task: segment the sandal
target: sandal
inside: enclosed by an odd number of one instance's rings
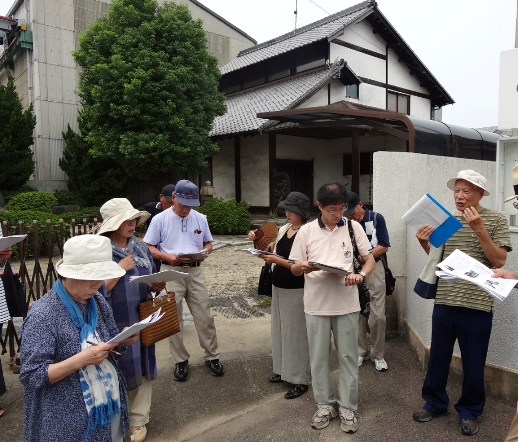
[[[285,394],[285,398],[288,399],[293,399],[298,397],[307,391],[308,391],[308,386],[304,384],[296,384]]]

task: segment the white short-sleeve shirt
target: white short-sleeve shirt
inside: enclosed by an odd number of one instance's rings
[[[148,244],[155,246],[160,252],[167,253],[193,253],[203,249],[203,244],[213,240],[206,217],[206,216],[192,209],[187,217],[180,217],[174,213],[173,208],[170,208],[154,216],[149,226],[143,241]]]
[[[360,256],[369,255],[371,246],[363,229],[357,221],[343,220],[331,230],[322,223],[320,218],[304,225],[300,229],[296,237],[290,253],[290,259],[297,261],[314,261],[335,266],[340,266],[353,273],[353,249],[348,229],[347,222],[351,222],[355,236]],[[360,311],[357,286],[345,286],[345,277],[320,270],[305,274],[304,299],[304,309],[307,314],[319,316],[329,316],[342,315]]]

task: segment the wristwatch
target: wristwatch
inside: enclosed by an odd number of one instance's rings
[[[357,273],[360,274],[363,278],[364,281],[367,275],[362,271],[361,271]]]

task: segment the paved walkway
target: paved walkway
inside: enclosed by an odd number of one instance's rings
[[[173,381],[173,368],[166,340],[159,343],[157,347],[159,379],[154,383],[152,412],[148,436],[148,442],[183,441],[320,441],[350,440],[361,441],[456,441],[467,440],[457,430],[457,416],[453,408],[449,414],[425,424],[414,422],[410,414],[422,405],[420,392],[423,376],[415,353],[402,337],[387,341],[386,358],[389,364],[389,372],[377,373],[369,360],[360,369],[360,398],[359,402],[360,428],[355,435],[347,435],[340,430],[339,419],[334,419],[328,427],[320,431],[310,428],[310,421],[315,409],[311,391],[295,400],[285,400],[283,395],[289,387],[284,384],[270,384],[267,379],[271,372],[270,323],[263,319],[228,319],[217,317],[218,338],[226,373],[221,377],[212,377],[203,363],[202,351],[198,343],[194,326],[185,327],[185,339],[191,354],[190,379],[183,383]],[[17,375],[12,374],[6,365],[7,360],[4,354],[2,361],[9,391],[0,404],[7,411],[0,421],[0,442],[22,442],[22,388]],[[481,441],[503,441],[516,410],[515,404],[488,398],[485,412],[480,421],[480,432],[472,438]],[[459,397],[460,386],[453,382],[449,389],[453,402]],[[336,354],[333,349],[333,383],[338,381]]]

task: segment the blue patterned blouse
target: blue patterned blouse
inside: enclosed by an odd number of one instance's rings
[[[55,291],[51,289],[46,295],[34,303],[22,326],[20,356],[21,354],[20,380],[24,387],[24,429],[26,442],[81,442],[87,426],[87,413],[79,378],[79,370],[53,384],[48,381],[48,366],[70,358],[81,351],[79,331],[72,321],[68,312]],[[119,332],[113,318],[111,309],[102,296],[98,292],[96,296],[100,309],[100,313],[96,330],[104,343]],[[123,431],[129,430],[128,403],[125,383],[121,373],[118,369]],[[88,442],[107,442],[111,440],[111,425],[106,425],[88,438]],[[78,307],[86,314],[86,305],[77,303]],[[110,354],[109,359],[117,369],[114,357]]]

